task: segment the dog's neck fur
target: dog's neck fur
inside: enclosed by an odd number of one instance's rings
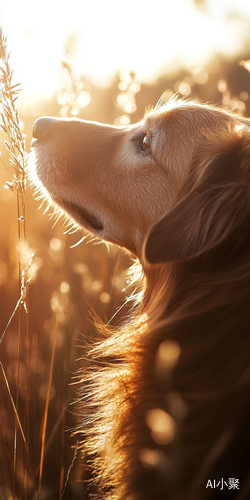
[[[165,495],[168,487],[176,492],[179,486],[182,493],[188,485],[190,498],[195,498],[195,494],[205,481],[209,461],[210,470],[214,471],[214,476],[219,473],[226,476],[228,466],[223,465],[223,455],[227,453],[227,463],[233,463],[237,438],[240,428],[244,434],[247,426],[244,415],[248,404],[248,391],[250,380],[249,360],[250,286],[250,258],[249,253],[235,261],[233,269],[225,257],[224,264],[214,262],[214,267],[203,258],[199,258],[187,264],[166,264],[164,273],[163,266],[159,266],[159,272],[151,270],[147,271],[148,289],[146,289],[144,306],[148,316],[148,330],[144,338],[144,360],[140,366],[140,372],[147,376],[148,392],[152,388],[152,407],[159,407],[163,404],[171,413],[171,394],[179,394],[187,409],[185,419],[179,418],[177,433],[182,440],[182,451],[186,450],[186,458],[179,456],[176,448],[171,456],[173,471],[176,464],[176,481],[172,482],[172,478],[166,476],[163,490]],[[181,352],[178,362],[170,374],[158,380],[155,360],[159,346],[167,337],[179,344]],[[227,429],[219,416],[227,408],[230,416]],[[211,420],[204,418],[207,412],[211,414],[211,410],[214,415],[214,426],[211,430]],[[154,301],[158,302],[160,316],[156,318]],[[207,434],[215,444],[213,450],[209,449],[210,440],[205,440]],[[200,430],[192,429],[192,421],[200,425]],[[161,486],[158,494],[155,491],[155,498],[161,498]],[[166,454],[171,453],[171,447],[165,447]],[[223,352],[227,353],[222,364],[221,356]],[[150,447],[148,438],[145,442],[145,447]],[[156,288],[154,297],[148,295]],[[243,477],[246,471],[242,469],[239,473]],[[193,484],[189,483],[191,477],[195,478]],[[198,434],[201,442],[195,443]],[[162,303],[165,295],[165,309]],[[242,457],[247,452],[242,449]],[[144,498],[145,490],[139,498]],[[145,357],[146,352],[152,355]]]
[[[225,258],[218,277],[218,262],[213,265],[200,257],[184,265],[179,263],[145,267],[146,284],[142,304],[132,320],[110,336],[92,355],[97,364],[96,374],[90,376],[95,388],[94,398],[96,407],[98,400],[102,415],[102,424],[85,432],[91,435],[87,447],[91,454],[98,452],[100,458],[96,465],[106,486],[116,491],[114,499],[126,498],[127,491],[135,492],[138,499],[151,498],[166,498],[166,492],[188,491],[186,498],[193,498],[206,479],[208,464],[215,476],[220,470],[220,475],[227,477],[227,469],[219,462],[225,453],[234,464],[235,442],[239,428],[245,429],[244,410],[248,400],[249,370],[249,337],[250,307],[248,301],[250,293],[250,261],[248,252],[244,259],[236,260],[233,270]],[[171,414],[176,396],[180,411],[173,409],[176,422],[176,438],[170,445],[158,446],[153,441],[145,421],[145,416],[150,409],[163,408]],[[159,346],[167,337],[180,345],[180,355],[176,366],[162,378],[157,375],[156,359]],[[171,456],[171,471],[166,468],[159,481],[157,468],[146,469],[140,462],[140,452],[144,449],[156,449],[164,460]],[[219,416],[226,406],[231,416],[230,423],[226,429]],[[211,429],[211,420],[204,417],[212,408],[215,424]],[[225,349],[227,354],[227,364],[221,362],[221,354]],[[181,455],[178,450],[178,438],[182,440]],[[238,331],[245,330],[245,334],[238,339]],[[200,425],[199,429],[191,427],[193,421]],[[109,399],[105,394],[104,386],[108,387]],[[90,403],[90,421],[91,417],[91,396],[87,393]],[[85,401],[83,413],[89,412]],[[114,428],[113,410],[117,416]],[[210,449],[210,438],[214,444],[213,450]],[[137,443],[138,434],[144,440]],[[143,391],[147,391],[147,398],[143,398]],[[123,467],[125,455],[127,468]],[[109,364],[113,357],[115,365]],[[242,422],[238,422],[239,414]],[[241,470],[239,475],[246,472]]]

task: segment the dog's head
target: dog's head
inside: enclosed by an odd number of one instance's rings
[[[31,164],[36,185],[55,203],[78,224],[101,238],[127,248],[142,260],[143,256],[143,243],[152,226],[145,247],[146,260],[151,263],[182,258],[191,252],[190,235],[198,231],[199,236],[194,237],[193,246],[197,243],[201,252],[201,244],[208,246],[208,234],[213,233],[213,241],[227,231],[230,214],[233,210],[230,204],[230,196],[217,208],[219,192],[226,196],[222,186],[243,177],[238,160],[243,151],[247,158],[247,132],[238,134],[233,130],[239,122],[247,129],[247,122],[223,111],[191,102],[177,102],[173,101],[155,111],[149,111],[141,122],[127,127],[116,127],[73,119],[41,118],[35,123],[33,149],[36,158]],[[223,207],[226,214],[216,231],[214,225]],[[185,184],[185,195],[179,197]],[[187,184],[191,190],[189,199]],[[178,241],[182,250],[179,254]],[[211,229],[207,227],[211,219]],[[234,166],[231,154],[235,157]],[[228,171],[226,165],[228,160],[229,164]]]

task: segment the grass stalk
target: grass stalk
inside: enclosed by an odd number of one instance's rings
[[[42,436],[41,453],[40,458],[39,479],[39,483],[38,494],[39,500],[41,496],[42,480],[44,458],[45,442],[47,425],[50,396],[51,391],[52,379],[54,363],[56,344],[58,325],[57,319],[56,318],[55,326],[53,334],[53,341],[51,358],[49,376],[48,386],[47,388],[45,408],[43,421],[42,432]]]

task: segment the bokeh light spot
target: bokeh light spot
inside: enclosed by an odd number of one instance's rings
[[[158,450],[148,449],[142,449],[139,456],[140,460],[144,467],[148,468],[157,467],[158,467],[164,458],[164,457],[163,453]]]
[[[181,351],[180,347],[178,343],[171,340],[164,340],[160,345],[156,354],[156,370],[158,375],[164,375],[170,370],[174,367],[178,360]]]
[[[178,89],[180,93],[181,94],[185,96],[188,96],[191,92],[191,88],[188,82],[183,81],[183,82],[180,83]]]
[[[119,117],[114,121],[115,125],[120,126],[118,125],[122,126],[126,126],[130,124],[130,117],[127,115],[123,115]]]
[[[111,299],[110,294],[106,292],[102,292],[100,295],[100,301],[105,304],[108,304],[109,303]]]
[[[217,87],[219,92],[222,93],[226,92],[227,90],[227,84],[226,80],[222,79],[221,78],[218,82]]]
[[[58,238],[54,237],[50,240],[49,245],[51,249],[52,250],[56,252],[62,249],[63,245],[62,242],[63,241]]]
[[[48,384],[41,384],[41,386],[39,388],[39,394],[42,399],[45,400],[47,399],[47,394],[49,389]],[[56,392],[54,387],[52,384],[50,388],[49,400],[51,401],[54,397]]]
[[[242,101],[247,101],[249,98],[249,93],[245,91],[243,91],[239,94],[241,95],[239,96]]]
[[[65,282],[62,282],[60,285],[60,292],[64,294],[68,293],[70,289],[70,287],[69,283]]]
[[[170,443],[174,439],[175,433],[175,423],[172,417],[167,413],[161,409],[153,409],[148,412],[146,416],[146,422],[151,431],[152,437],[156,443],[162,445]]]
[[[79,103],[80,108],[83,108],[87,106],[90,102],[91,101],[91,97],[89,93],[85,91],[82,91],[79,95],[77,99],[78,105]]]
[[[207,72],[205,68],[201,67],[195,67],[193,71],[193,78],[195,82],[196,83],[201,85],[207,83],[209,77]]]

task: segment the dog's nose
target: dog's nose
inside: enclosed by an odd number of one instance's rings
[[[36,139],[40,139],[50,132],[51,132],[54,125],[59,121],[55,118],[49,117],[41,117],[35,121],[33,128],[33,137]]]

